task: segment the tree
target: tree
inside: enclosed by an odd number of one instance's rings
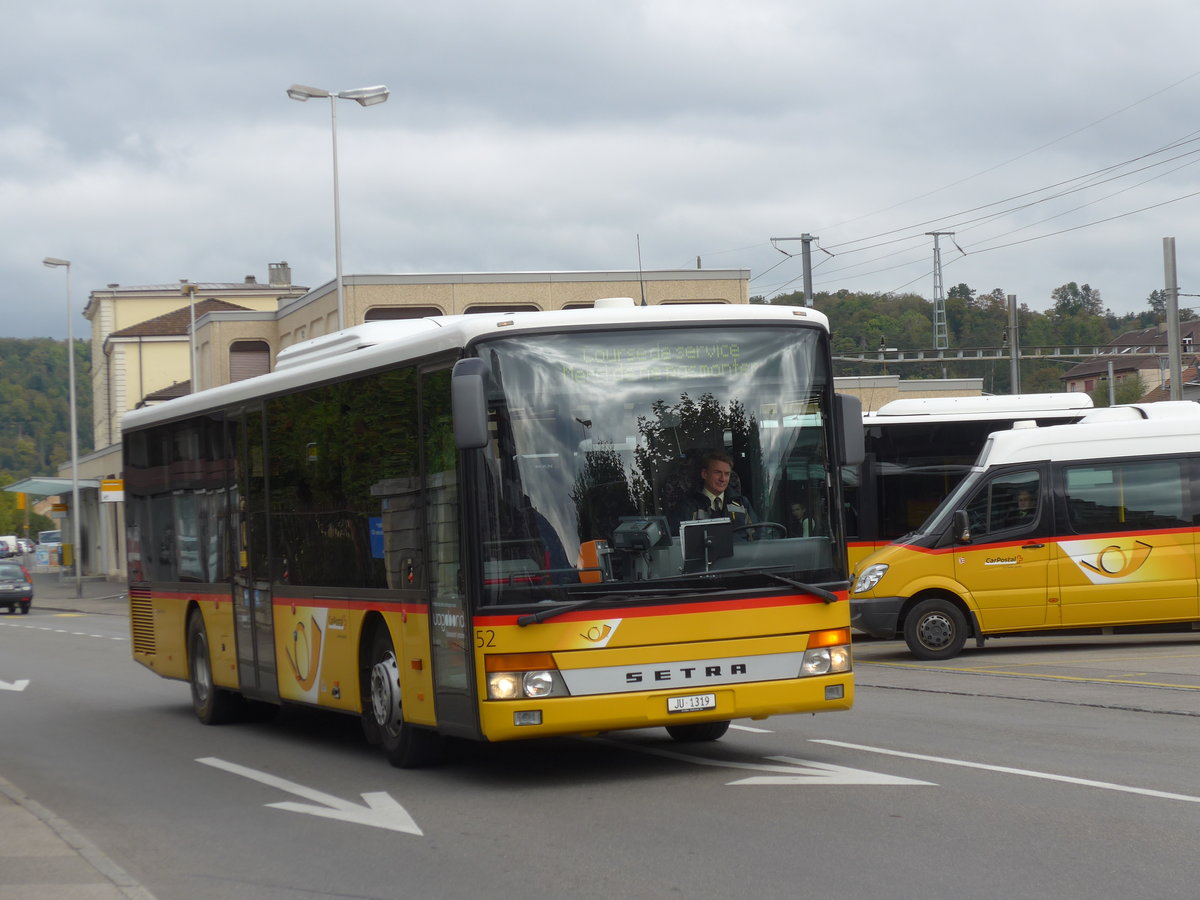
[[[1117,381],[1114,392],[1115,405],[1139,402],[1148,393],[1148,389],[1139,374]],[[1105,377],[1090,394],[1095,407],[1109,407],[1109,385]]]
[[[1052,290],[1051,297],[1055,302],[1054,309],[1054,315],[1061,319],[1081,315],[1102,316],[1104,312],[1099,290],[1091,288],[1087,283],[1081,286],[1074,282],[1070,282]]]

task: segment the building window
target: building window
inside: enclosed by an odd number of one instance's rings
[[[506,305],[475,305],[467,307],[464,311],[467,314],[492,314],[514,312],[539,311],[541,307],[531,304],[510,304]]]
[[[265,341],[234,341],[230,347],[229,376],[230,383],[253,377],[270,371],[270,347]]]
[[[377,307],[369,309],[364,316],[364,322],[420,318],[443,315],[442,309],[431,306],[388,306],[386,307]]]

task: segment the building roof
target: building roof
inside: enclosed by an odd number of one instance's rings
[[[166,387],[148,394],[139,402],[138,406],[140,407],[147,404],[165,401],[188,395],[191,393],[191,379],[180,382],[175,382]]]
[[[187,304],[177,309],[156,317],[110,333],[109,338],[143,337],[156,336],[186,336],[189,332],[192,316],[192,312]],[[205,313],[228,311],[253,311],[246,307],[225,301],[210,298],[195,303],[195,316],[198,320]]]
[[[1163,383],[1147,393],[1140,402],[1154,402],[1171,400],[1170,379],[1166,378]],[[1181,382],[1182,386],[1194,385],[1200,375],[1200,371],[1195,364],[1183,369],[1181,376]]]
[[[1108,352],[1075,365],[1059,378],[1064,381],[1107,373],[1109,362],[1119,371],[1152,369],[1157,367],[1159,356],[1167,351],[1167,324],[1161,323],[1155,326],[1126,332],[1114,339],[1108,346]],[[1200,350],[1200,320],[1188,320],[1180,324],[1180,338],[1185,347],[1189,344]]]

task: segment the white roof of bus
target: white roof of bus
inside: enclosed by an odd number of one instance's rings
[[[877,411],[863,414],[864,424],[896,424],[908,422],[961,421],[997,419],[1043,418],[1057,416],[1077,416],[1094,407],[1090,396],[1083,392],[1010,395],[994,395],[967,397],[907,398],[889,401]]]
[[[156,422],[186,417],[208,409],[291,391],[312,383],[348,377],[405,359],[415,359],[460,348],[481,337],[535,331],[554,333],[564,329],[635,324],[645,326],[741,322],[804,322],[828,331],[828,318],[812,308],[755,304],[670,304],[639,306],[630,298],[608,298],[597,302],[594,308],[535,312],[506,312],[471,314],[371,322],[300,343],[281,351],[272,372],[125,413],[122,428],[133,428]]]
[[[1159,403],[1139,404],[1096,411],[1078,423],[1000,431],[991,434],[976,465],[993,466],[1016,463],[1152,456],[1195,451],[1200,437],[1200,404],[1189,401],[1165,401]]]

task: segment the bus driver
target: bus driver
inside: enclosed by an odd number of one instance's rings
[[[724,452],[714,451],[708,453],[701,459],[700,486],[688,492],[676,507],[674,519],[679,522],[716,518],[730,518],[734,528],[751,524],[755,519],[748,501],[729,487],[733,471],[732,458]]]

